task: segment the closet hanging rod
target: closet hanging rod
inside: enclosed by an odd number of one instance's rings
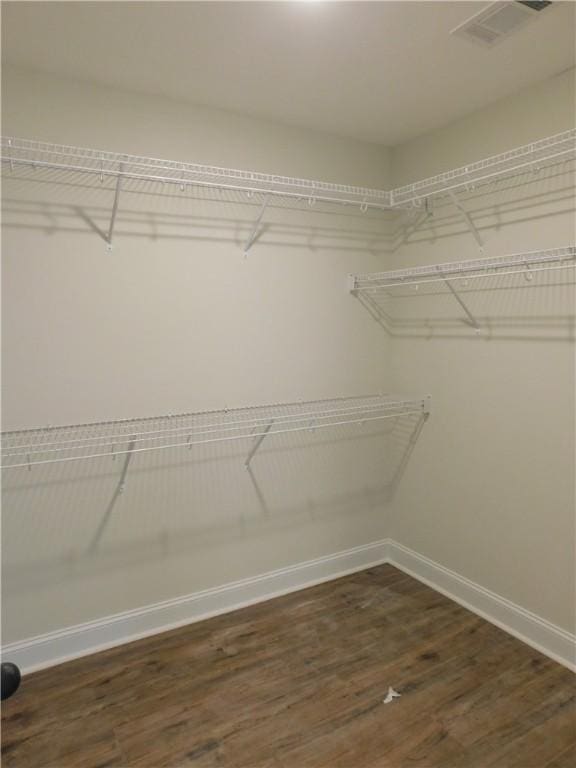
[[[167,431],[162,434],[138,432],[137,427],[140,422],[145,426],[150,419],[116,421],[48,428],[52,437],[60,431],[67,435],[73,430],[101,430],[96,437],[104,442],[106,446],[86,441],[94,437],[83,435],[74,440],[44,442],[48,430],[40,429],[2,432],[2,469],[30,467],[40,464],[49,464],[146,452],[213,443],[241,440],[355,424],[418,414],[426,417],[431,409],[429,397],[415,399],[409,398],[395,399],[390,396],[373,396],[355,398],[344,398],[295,404],[281,404],[243,409],[235,409],[234,413],[258,410],[267,415],[257,420],[247,420],[245,425],[231,425],[225,422],[208,431],[209,437],[205,437],[203,432],[194,431],[190,425],[179,427],[177,435]],[[229,410],[185,414],[185,418],[213,416],[218,413],[226,419]],[[151,417],[152,419],[172,423],[183,416]],[[345,401],[351,402],[349,409],[332,407]],[[67,455],[49,456],[55,451],[63,452]],[[23,446],[19,441],[24,436],[28,442]],[[120,427],[126,429],[124,433],[117,432]],[[232,430],[240,434],[227,434]],[[292,413],[282,412],[290,408]],[[81,442],[74,445],[69,442]]]
[[[349,276],[349,287],[352,292],[375,292],[389,288],[440,282],[451,280],[468,280],[504,275],[523,274],[572,268],[576,267],[576,245],[551,249],[519,253],[502,256],[447,263],[383,272],[358,274]]]

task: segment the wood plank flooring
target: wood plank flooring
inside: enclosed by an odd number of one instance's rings
[[[576,764],[576,678],[572,673],[391,566],[382,566],[200,623],[79,660],[26,677],[18,693],[2,706],[2,765],[7,768],[117,768],[179,766],[239,768],[573,768]],[[382,701],[390,684],[403,695],[389,704]]]

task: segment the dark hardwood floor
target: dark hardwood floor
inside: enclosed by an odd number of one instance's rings
[[[391,566],[382,566],[229,614],[27,676],[17,694],[2,706],[2,763],[5,768],[111,768],[121,766],[223,766],[227,768],[573,768],[576,764],[575,675]],[[403,694],[388,705],[382,702],[389,685]]]

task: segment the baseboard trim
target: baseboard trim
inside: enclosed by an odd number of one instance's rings
[[[547,656],[576,672],[576,636],[530,612],[520,606],[393,540],[388,541],[388,552],[390,564],[422,582],[529,645]]]
[[[6,645],[2,649],[3,659],[14,662],[26,674],[71,660],[235,610],[385,563],[388,557],[387,540],[382,540],[231,583],[161,602]]]
[[[434,589],[571,670],[576,671],[576,636],[451,570],[391,539],[385,539],[246,579],[161,602],[6,645],[2,650],[2,657],[17,664],[25,674],[229,612],[379,565],[388,563]]]

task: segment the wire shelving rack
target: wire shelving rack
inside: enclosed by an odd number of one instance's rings
[[[2,433],[2,469],[15,468],[31,468],[35,465],[68,462],[173,449],[190,449],[196,446],[229,441],[252,441],[245,462],[247,466],[265,438],[276,435],[325,429],[379,421],[417,414],[427,417],[430,411],[430,398],[404,398],[387,395],[369,395],[360,397],[348,397],[296,403],[289,403],[141,418],[8,431]]]
[[[386,209],[391,207],[391,194],[387,191],[348,185],[255,172],[95,150],[9,137],[2,137],[2,163],[12,171],[21,166],[36,169],[52,169],[75,174],[92,174],[102,181],[110,177],[122,179],[124,190],[130,182],[148,181],[174,185],[182,191],[190,187],[203,187],[242,192],[250,196],[257,194],[302,199],[312,207],[317,201],[358,206],[364,211],[370,208]]]
[[[393,288],[412,287],[433,283],[442,283],[456,281],[463,282],[480,278],[503,275],[521,275],[528,279],[536,273],[544,271],[572,269],[576,267],[576,245],[557,248],[512,254],[499,257],[493,257],[429,265],[399,270],[351,275],[349,279],[349,287],[352,292],[363,293],[376,293],[385,292]]]
[[[418,301],[418,296],[448,296],[459,305],[465,316],[464,322],[478,333],[486,319],[481,320],[468,304],[468,293],[483,293],[529,287],[552,287],[564,274],[573,279],[576,262],[576,246],[568,246],[551,249],[512,254],[504,256],[438,264],[384,272],[349,275],[349,289],[365,306],[392,326],[399,320],[382,307],[388,302],[393,303],[396,299]],[[429,315],[426,322],[432,322]],[[537,280],[538,275],[545,279]]]
[[[560,164],[573,159],[576,155],[576,130],[572,129],[542,139],[452,170],[391,190],[393,207],[412,205],[419,205],[428,198],[463,191],[470,191],[479,186],[532,171],[538,171],[550,166]]]
[[[102,180],[110,178],[121,179],[124,190],[133,182],[147,181],[174,185],[183,191],[190,187],[202,187],[243,192],[249,195],[270,196],[300,199],[313,207],[316,201],[357,206],[364,212],[371,208],[383,210],[419,206],[428,198],[471,189],[477,186],[571,160],[576,156],[576,130],[569,130],[479,161],[391,190],[383,190],[277,175],[82,148],[13,137],[1,137],[2,164],[13,172],[19,168],[56,170],[74,175],[89,174]]]

